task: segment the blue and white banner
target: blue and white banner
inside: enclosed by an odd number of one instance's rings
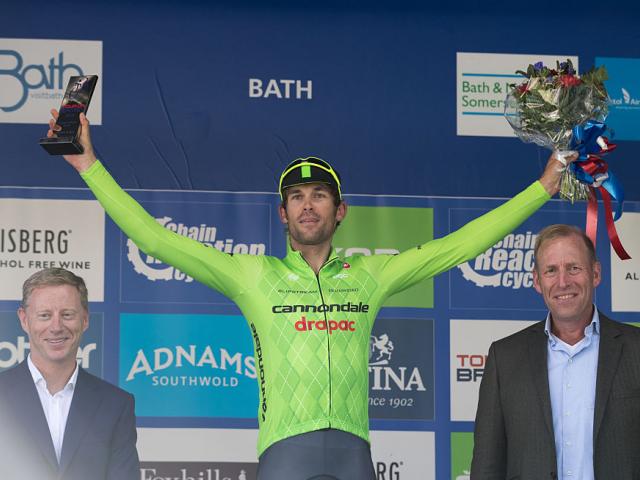
[[[120,317],[120,366],[119,385],[136,396],[136,412],[138,416],[165,417],[217,417],[254,418],[257,411],[257,396],[256,369],[251,339],[246,321],[240,316],[175,314],[124,314]]]
[[[371,419],[401,419],[434,420],[434,391],[435,387],[434,352],[434,321],[427,319],[377,318],[371,335],[369,365],[369,414]]]
[[[102,41],[38,39],[0,38],[0,123],[28,123],[42,125],[46,120],[46,115],[51,108],[59,108],[70,77],[80,75],[95,75],[102,76]],[[87,116],[94,125],[102,124],[102,78],[96,86]]]

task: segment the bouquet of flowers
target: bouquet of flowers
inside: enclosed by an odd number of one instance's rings
[[[512,84],[505,103],[505,116],[519,138],[526,142],[532,142],[553,150],[575,150],[582,134],[580,129],[591,122],[601,124],[598,133],[603,133],[606,128],[603,123],[608,113],[608,96],[603,82],[608,78],[604,65],[578,76],[571,62],[568,58],[566,62],[557,62],[555,69],[546,67],[540,62],[528,66],[527,71],[515,72],[527,77],[523,84]],[[589,199],[589,186],[579,179],[574,164],[563,173],[560,195],[571,201]],[[601,153],[608,149],[608,142],[599,135],[595,139]]]
[[[607,75],[605,67],[594,68],[579,77],[568,58],[566,62],[557,62],[555,69],[546,67],[540,62],[529,66],[526,71],[515,72],[527,77],[523,84],[512,84],[505,103],[505,116],[519,138],[526,142],[532,142],[559,152],[561,160],[563,151],[576,150],[579,155],[577,160],[564,169],[559,194],[572,202],[576,200],[588,200],[586,232],[595,245],[597,225],[597,203],[595,192],[599,190],[604,202],[608,234],[612,246],[622,260],[630,258],[622,246],[613,222],[621,217],[624,194],[622,187],[601,156],[615,148],[604,135],[608,130],[604,122],[608,112],[608,95],[604,85]],[[618,201],[615,218],[612,214],[611,198]]]

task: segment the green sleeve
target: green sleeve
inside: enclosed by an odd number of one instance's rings
[[[507,202],[474,220],[448,235],[390,257],[382,267],[379,277],[385,286],[389,295],[405,289],[422,280],[436,275],[473,258],[485,251],[515,229],[525,220],[541,207],[550,197],[540,182],[536,181],[526,189]]]
[[[100,162],[97,161],[88,169],[80,174],[107,213],[128,237],[145,253],[177,268],[184,273],[232,298],[242,293],[249,278],[253,276],[247,274],[245,265],[237,257],[222,253],[216,249],[189,238],[170,231],[164,228],[118,185]]]

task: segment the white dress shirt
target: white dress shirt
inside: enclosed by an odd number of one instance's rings
[[[76,365],[74,372],[65,386],[65,387],[54,395],[51,395],[47,388],[46,381],[31,359],[30,353],[27,362],[41,402],[50,432],[58,463],[60,462],[61,453],[66,424],[73,396],[78,374],[78,366]]]
[[[584,337],[574,345],[569,345],[558,338],[552,333],[549,315],[544,330],[548,336],[547,357],[548,376],[558,470],[558,480],[591,480],[595,479],[593,460],[593,430],[599,345],[600,341],[600,326],[598,310],[595,306],[591,323],[584,330]]]

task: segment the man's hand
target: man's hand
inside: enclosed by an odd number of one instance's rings
[[[554,151],[549,158],[543,174],[539,180],[549,194],[552,198],[559,191],[562,174],[569,164],[578,158],[578,153],[574,151]]]
[[[80,173],[86,170],[96,161],[91,142],[89,128],[89,123],[84,113],[80,113],[79,117],[80,121],[80,129],[79,140],[84,150],[84,153],[76,155],[66,155],[62,157]],[[51,113],[53,118],[49,122],[49,129],[47,133],[47,137],[55,137],[61,128],[55,124],[58,117],[58,111],[52,108]]]

